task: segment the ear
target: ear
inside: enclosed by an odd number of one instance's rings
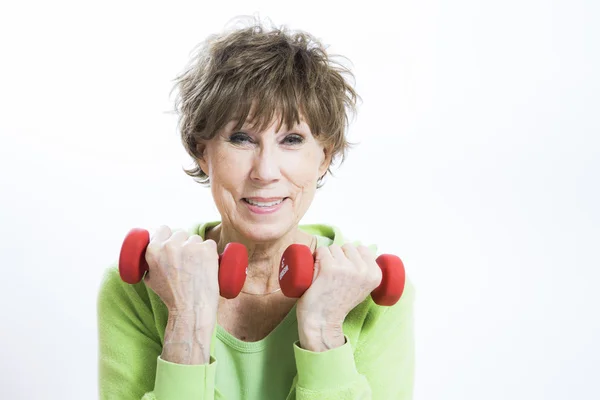
[[[332,149],[325,147],[323,149],[323,160],[319,168],[319,177],[322,177],[327,171],[331,163],[332,159]]]
[[[208,164],[205,156],[206,146],[203,142],[199,141],[196,145],[196,151],[197,161],[200,167],[204,173],[208,175]]]

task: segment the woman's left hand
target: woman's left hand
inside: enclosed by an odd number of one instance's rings
[[[299,331],[300,344],[302,348],[312,351],[324,351],[341,346],[345,343],[342,327],[347,314],[367,297],[381,283],[382,277],[381,268],[377,265],[375,254],[364,245],[357,246],[347,243],[341,247],[337,245],[318,248],[315,253],[315,270],[312,284],[297,302],[297,316]]]

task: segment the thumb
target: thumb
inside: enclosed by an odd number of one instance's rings
[[[326,265],[328,259],[332,258],[331,252],[328,247],[323,246],[316,249],[315,254],[314,268],[313,275],[313,283],[318,276],[324,265]]]
[[[317,258],[316,257],[314,264],[313,276],[312,281],[313,282],[315,281],[319,273],[321,266],[320,260]]]

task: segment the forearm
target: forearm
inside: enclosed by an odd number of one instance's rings
[[[180,313],[172,311],[169,314],[167,325],[165,329],[164,343],[161,358],[166,361],[179,364],[194,365],[208,364],[210,360],[210,349],[213,327],[200,322],[201,320],[196,313]]]

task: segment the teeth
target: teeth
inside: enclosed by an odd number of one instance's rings
[[[268,207],[273,206],[279,204],[284,200],[282,199],[278,201],[262,203],[263,202],[256,202],[249,199],[244,199],[250,204],[255,205],[261,207]]]

